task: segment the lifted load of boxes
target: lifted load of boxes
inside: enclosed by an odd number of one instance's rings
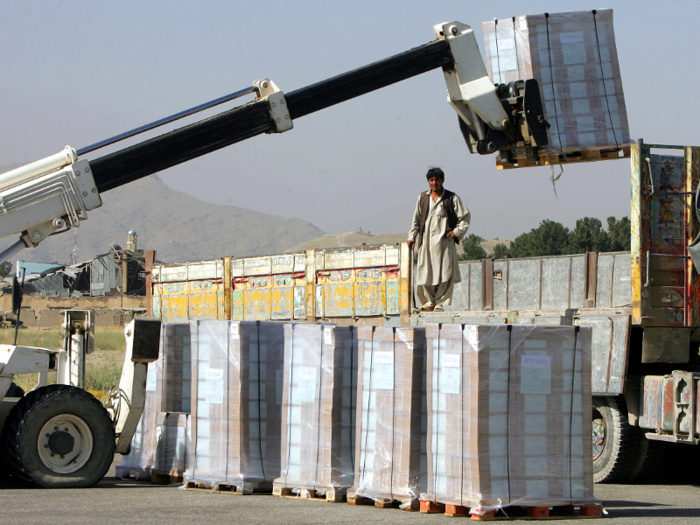
[[[537,157],[528,158],[516,150],[509,158],[497,157],[497,168],[502,169],[574,162],[585,162],[626,157],[630,156],[630,140],[626,108],[613,27],[613,9],[527,15],[489,21],[482,24],[485,43],[487,68],[492,81],[497,84],[534,78],[538,81],[545,117],[550,126],[548,133],[549,144],[541,148]]]

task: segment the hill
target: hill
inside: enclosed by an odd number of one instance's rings
[[[286,250],[289,253],[301,252],[310,249],[346,248],[386,244],[397,244],[406,240],[407,234],[403,233],[391,234],[373,234],[366,232],[350,232],[342,234],[327,234],[295,246]],[[492,254],[495,246],[500,243],[505,244],[507,248],[513,240],[509,239],[482,239],[481,245],[488,254]],[[462,249],[458,247],[458,253],[462,253]]]
[[[282,253],[291,247],[323,235],[322,231],[310,223],[297,219],[280,217],[231,206],[210,204],[169,188],[156,176],[150,176],[102,194],[103,206],[88,213],[88,219],[77,229],[78,261],[88,260],[99,254],[106,253],[113,243],[126,247],[126,234],[132,228],[138,233],[138,248],[156,250],[158,260],[165,262],[178,262],[210,259],[229,255],[240,257],[264,254]],[[16,258],[27,261],[69,263],[75,237],[71,231],[46,240],[37,249],[19,251]],[[15,236],[1,240],[3,249],[16,241]]]

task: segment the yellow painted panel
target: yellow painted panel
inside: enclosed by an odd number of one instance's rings
[[[244,298],[244,320],[270,320],[270,288],[254,288],[256,289],[244,290],[243,294]]]
[[[189,297],[187,293],[182,293],[180,294],[168,294],[160,296],[161,304],[161,320],[164,322],[180,322],[188,320],[188,305]]]
[[[284,287],[278,287],[272,288],[270,292],[271,312],[271,319],[276,320],[291,320],[293,316],[293,306],[294,302],[293,287],[289,286]]]
[[[193,320],[214,319],[218,319],[218,302],[217,291],[208,292],[196,293],[191,293],[190,296],[189,319]]]
[[[324,313],[326,317],[347,317],[353,315],[353,305],[354,301],[353,294],[353,282],[337,284],[324,284]]]

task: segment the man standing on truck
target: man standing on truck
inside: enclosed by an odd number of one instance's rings
[[[444,311],[444,306],[450,304],[455,283],[461,282],[458,264],[458,259],[456,246],[467,233],[471,216],[469,211],[457,195],[443,187],[444,173],[442,169],[435,167],[429,169],[426,176],[430,190],[419,195],[415,210],[411,229],[408,236],[408,247],[418,251],[418,259],[415,279],[421,311]]]

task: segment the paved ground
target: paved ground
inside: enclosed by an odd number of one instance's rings
[[[406,523],[444,524],[445,516],[406,512],[395,509],[376,509],[372,507],[356,507],[341,503],[337,504],[282,499],[267,495],[242,496],[183,490],[112,478],[103,480],[97,487],[90,489],[56,490],[31,489],[17,486],[7,482],[0,483],[0,499],[2,506],[0,521],[3,525],[27,525],[38,524],[65,525],[183,524],[192,525],[200,523],[291,524],[311,524]],[[688,524],[700,522],[700,475],[670,484],[626,486],[620,485],[596,485],[596,496],[602,500],[608,514],[603,519],[614,519],[615,523],[635,525],[656,524]],[[582,520],[563,520],[558,523],[574,523]]]

